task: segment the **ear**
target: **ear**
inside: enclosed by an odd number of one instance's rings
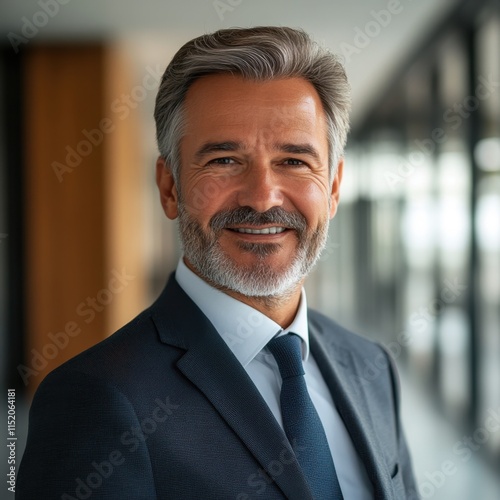
[[[330,196],[330,219],[332,219],[335,215],[339,204],[340,186],[342,178],[343,172],[344,160],[345,159],[341,158],[338,163],[335,176],[333,180],[332,186],[332,190]]]
[[[170,166],[166,162],[164,158],[160,156],[157,160],[156,165],[156,181],[160,194],[160,198],[163,209],[167,217],[173,220],[178,216],[178,194]]]

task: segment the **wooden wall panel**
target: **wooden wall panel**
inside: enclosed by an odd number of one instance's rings
[[[28,312],[25,369],[22,375],[31,393],[49,371],[77,353],[101,340],[106,334],[106,308],[98,311],[86,305],[87,300],[106,288],[109,279],[107,266],[104,212],[105,204],[105,157],[103,144],[93,146],[82,131],[95,129],[103,118],[104,60],[105,50],[99,46],[46,46],[32,48],[26,58],[25,72],[26,174],[26,216],[27,308]],[[73,154],[67,155],[72,150],[81,156],[81,161]]]

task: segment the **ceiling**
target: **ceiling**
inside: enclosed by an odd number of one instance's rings
[[[1,0],[0,31],[3,40],[8,43],[8,34],[24,35],[22,31],[28,20],[39,24],[37,33],[27,38],[27,43],[49,40],[105,40],[126,42],[144,66],[152,64],[165,66],[181,44],[198,35],[225,27],[265,25],[285,25],[303,28],[319,41],[345,57],[345,62],[353,93],[353,122],[359,120],[401,63],[421,40],[446,14],[458,0],[340,0],[295,0],[143,0],[139,1],[125,0],[41,0],[37,2],[20,2],[16,0]],[[42,4],[47,5],[48,14],[43,13]]]

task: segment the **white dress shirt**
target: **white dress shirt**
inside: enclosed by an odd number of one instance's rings
[[[243,366],[268,405],[279,424],[283,427],[280,406],[281,377],[274,357],[265,346],[274,336],[293,332],[302,339],[302,354],[306,382],[310,396],[322,422],[332,455],[343,495],[346,500],[366,500],[373,499],[373,489],[365,468],[358,455],[345,426],[336,408],[329,390],[313,357],[309,352],[309,344],[306,293],[302,288],[299,308],[291,325],[284,330],[266,315],[211,286],[188,268],[181,257],[176,270],[176,281],[207,317]]]

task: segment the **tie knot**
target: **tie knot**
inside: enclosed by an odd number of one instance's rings
[[[267,346],[275,358],[279,368],[282,379],[304,375],[304,371],[302,361],[301,338],[294,334],[288,334],[272,339],[267,345]]]

